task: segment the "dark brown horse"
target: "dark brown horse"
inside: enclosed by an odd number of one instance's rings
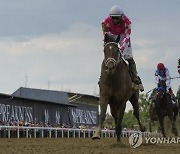
[[[167,116],[169,117],[172,127],[172,132],[176,137],[178,134],[176,127],[176,117],[178,113],[178,111],[174,112],[173,105],[172,101],[171,96],[166,90],[166,85],[165,81],[161,80],[160,82],[159,80],[158,87],[158,91],[157,96],[155,102],[155,107],[158,119],[163,136],[166,137],[164,126],[164,117]]]
[[[156,88],[154,88],[150,96],[149,100],[150,100],[149,115],[150,118],[149,123],[149,131],[152,132],[152,125],[155,125],[155,121],[159,121],[158,120],[155,108],[155,101],[157,92]]]
[[[124,60],[123,59],[118,47],[118,44],[114,41],[108,36],[107,35],[105,39],[106,43],[104,47],[104,59],[102,63],[101,70],[101,74],[99,83],[100,93],[100,110],[101,110],[99,118],[99,123],[95,133],[92,138],[93,139],[100,139],[100,135],[104,120],[106,115],[107,106],[109,103],[110,107],[111,113],[115,120],[115,129],[117,137],[117,141],[120,142],[120,138],[122,130],[122,129],[121,125],[126,106],[126,102],[129,100],[131,103],[134,109],[134,114],[138,122],[141,131],[145,131],[145,127],[141,124],[139,116],[139,106],[138,102],[139,96],[139,91],[136,91],[132,89],[132,84],[133,84],[131,79],[128,66]]]

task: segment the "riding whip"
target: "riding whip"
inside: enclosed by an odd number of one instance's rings
[[[180,78],[180,76],[178,77],[173,77],[169,79],[175,79]]]

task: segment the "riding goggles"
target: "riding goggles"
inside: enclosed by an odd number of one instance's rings
[[[114,20],[119,20],[123,17],[121,16],[111,16],[111,19]]]

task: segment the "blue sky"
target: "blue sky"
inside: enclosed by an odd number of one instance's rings
[[[21,86],[25,86],[25,82],[27,87],[56,90],[62,90],[81,93],[90,94],[98,93],[98,87],[97,82],[99,78],[100,71],[100,67],[103,57],[103,36],[101,30],[101,22],[108,14],[110,8],[114,5],[119,5],[132,22],[132,34],[131,36],[134,58],[137,64],[138,72],[144,84],[146,92],[155,87],[154,78],[154,73],[157,63],[162,62],[169,68],[172,77],[178,76],[177,69],[177,61],[180,56],[180,29],[179,31],[180,23],[179,17],[180,11],[180,0],[175,0],[171,1],[167,0],[138,0],[134,1],[128,0],[100,0],[96,1],[82,0],[30,0],[0,0],[0,68],[1,74],[0,79],[0,93],[12,93]],[[180,79],[172,80],[172,89],[176,92],[180,84]]]

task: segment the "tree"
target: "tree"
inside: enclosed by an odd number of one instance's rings
[[[125,112],[122,123],[122,127],[125,128],[129,128],[133,129],[136,124],[137,126],[137,122],[136,119],[133,114],[133,110],[129,110],[128,112]]]
[[[114,119],[111,114],[107,113],[106,116],[105,122],[104,123],[104,127],[107,128],[115,128],[115,123]]]

